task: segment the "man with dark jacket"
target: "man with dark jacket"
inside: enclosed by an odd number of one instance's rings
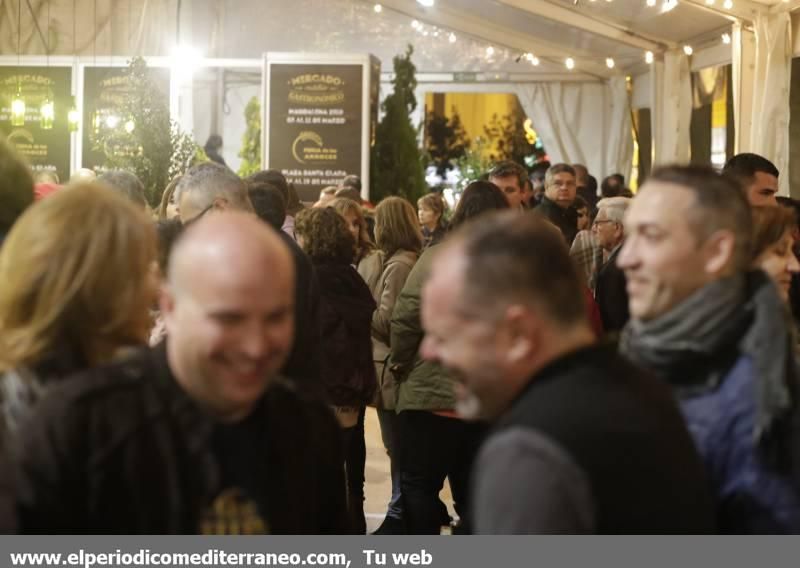
[[[573,206],[577,190],[575,169],[567,164],[557,164],[550,167],[545,174],[545,194],[540,204],[536,209],[537,213],[543,216],[560,229],[568,246],[571,245],[577,233],[577,211]]]
[[[168,330],[167,341],[154,350],[143,350],[122,361],[77,376],[49,392],[35,408],[17,443],[17,501],[22,532],[142,534],[179,533],[227,534],[292,533],[347,533],[344,480],[338,426],[327,405],[306,399],[277,375],[291,348],[293,321],[293,272],[291,255],[275,234],[251,214],[223,213],[205,218],[189,227],[174,251],[161,306]]]
[[[457,381],[457,409],[462,416],[494,420],[494,429],[480,450],[473,473],[473,510],[475,532],[492,534],[557,533],[656,533],[707,532],[713,530],[713,507],[702,465],[667,386],[623,360],[613,349],[596,345],[581,301],[581,280],[558,231],[536,216],[512,216],[504,213],[483,217],[443,245],[423,292],[422,322],[427,333],[422,346],[423,357],[441,363]]]
[[[761,271],[747,272],[750,262],[750,209],[735,181],[702,166],[664,168],[653,172],[628,209],[626,219],[627,236],[617,261],[627,276],[631,320],[621,335],[621,352],[672,385],[713,484],[720,530],[733,533],[800,533],[800,495],[798,491],[798,436],[797,373],[788,313],[772,281]]]
[[[606,332],[617,333],[622,329],[629,319],[628,297],[626,289],[626,281],[624,272],[617,266],[617,258],[625,237],[624,214],[630,203],[631,199],[623,197],[603,198],[598,203],[598,212],[593,224],[592,229],[598,243],[602,248],[607,258],[606,262],[600,267],[594,280],[595,284],[595,298],[600,311],[603,327]]]

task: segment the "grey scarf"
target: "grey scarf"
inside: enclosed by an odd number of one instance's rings
[[[631,360],[652,371],[672,385],[678,397],[690,397],[715,388],[741,355],[751,356],[757,376],[757,412],[754,436],[760,443],[793,406],[793,395],[796,378],[791,321],[788,311],[770,278],[759,270],[719,280],[706,286],[664,315],[652,321],[644,322],[632,319],[623,331],[620,340],[620,351]]]

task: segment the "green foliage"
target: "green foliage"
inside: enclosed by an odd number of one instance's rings
[[[411,60],[413,47],[409,44],[406,53],[393,59],[394,71],[394,92],[386,98],[382,106],[384,115],[377,127],[375,144],[372,149],[370,190],[372,202],[376,202],[389,195],[398,195],[406,198],[415,203],[418,198],[427,192],[421,156],[417,141],[417,133],[409,117],[416,107],[417,103],[414,94],[417,83],[415,76],[416,69]]]
[[[202,148],[198,147],[191,136],[183,132],[175,121],[170,118],[168,106],[148,72],[145,60],[139,56],[130,61],[126,73],[128,88],[120,107],[121,119],[117,128],[103,130],[98,139],[96,149],[102,150],[106,156],[104,167],[111,169],[122,169],[134,173],[143,183],[148,201],[153,208],[158,205],[164,190],[172,178],[183,173],[194,163],[207,160]],[[134,129],[129,132],[125,125],[131,122]]]
[[[238,154],[242,161],[238,173],[242,178],[256,173],[261,170],[261,107],[259,99],[255,96],[250,99],[245,109],[246,130],[242,139],[242,147]]]
[[[462,156],[455,160],[455,166],[461,174],[461,178],[458,185],[458,190],[463,190],[469,183],[480,179],[482,175],[489,171],[492,162],[489,160],[487,149],[487,140],[483,138],[478,137],[470,147],[466,148]]]
[[[447,170],[452,169],[455,161],[461,158],[469,147],[470,143],[455,107],[450,118],[430,112],[426,122],[426,146],[429,158],[429,163],[435,164],[438,176],[444,176]]]
[[[527,140],[524,124],[526,117],[521,108],[515,107],[510,114],[499,117],[495,114],[489,124],[483,128],[490,145],[490,161],[495,162],[510,160],[522,164],[526,164],[526,158],[536,153],[536,147]]]

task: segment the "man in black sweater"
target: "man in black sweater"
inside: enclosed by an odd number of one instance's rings
[[[427,334],[422,346],[423,357],[440,362],[459,383],[457,409],[463,416],[494,421],[494,430],[482,447],[474,467],[472,508],[475,532],[490,534],[558,533],[703,533],[713,531],[713,506],[701,462],[667,386],[640,371],[609,348],[596,346],[581,301],[580,280],[559,232],[536,216],[515,216],[503,213],[480,219],[444,244],[423,294],[422,320]]]
[[[142,534],[183,533],[220,534],[311,534],[348,532],[339,426],[326,404],[308,399],[278,374],[290,352],[293,332],[294,276],[292,256],[278,236],[251,213],[226,212],[205,217],[187,229],[174,251],[161,307],[168,331],[167,341],[153,350],[143,350],[108,366],[96,368],[53,388],[33,410],[17,444],[16,484],[20,529],[24,532]]]

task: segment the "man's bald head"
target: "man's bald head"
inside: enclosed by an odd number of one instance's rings
[[[226,268],[234,270],[242,267],[242,263],[252,263],[269,270],[271,277],[290,277],[294,282],[294,267],[289,250],[277,234],[255,216],[241,211],[225,211],[220,214],[204,217],[188,227],[176,245],[172,254],[168,280],[169,284],[179,289],[185,287],[180,284],[194,281],[200,272],[205,272],[209,268]]]
[[[170,369],[183,389],[195,400],[221,419],[235,421],[247,416],[283,364],[291,348],[294,331],[294,265],[289,250],[276,233],[255,216],[247,213],[227,211],[204,217],[187,229],[174,250],[168,274],[168,285],[163,294],[161,304],[168,332],[167,353]]]

